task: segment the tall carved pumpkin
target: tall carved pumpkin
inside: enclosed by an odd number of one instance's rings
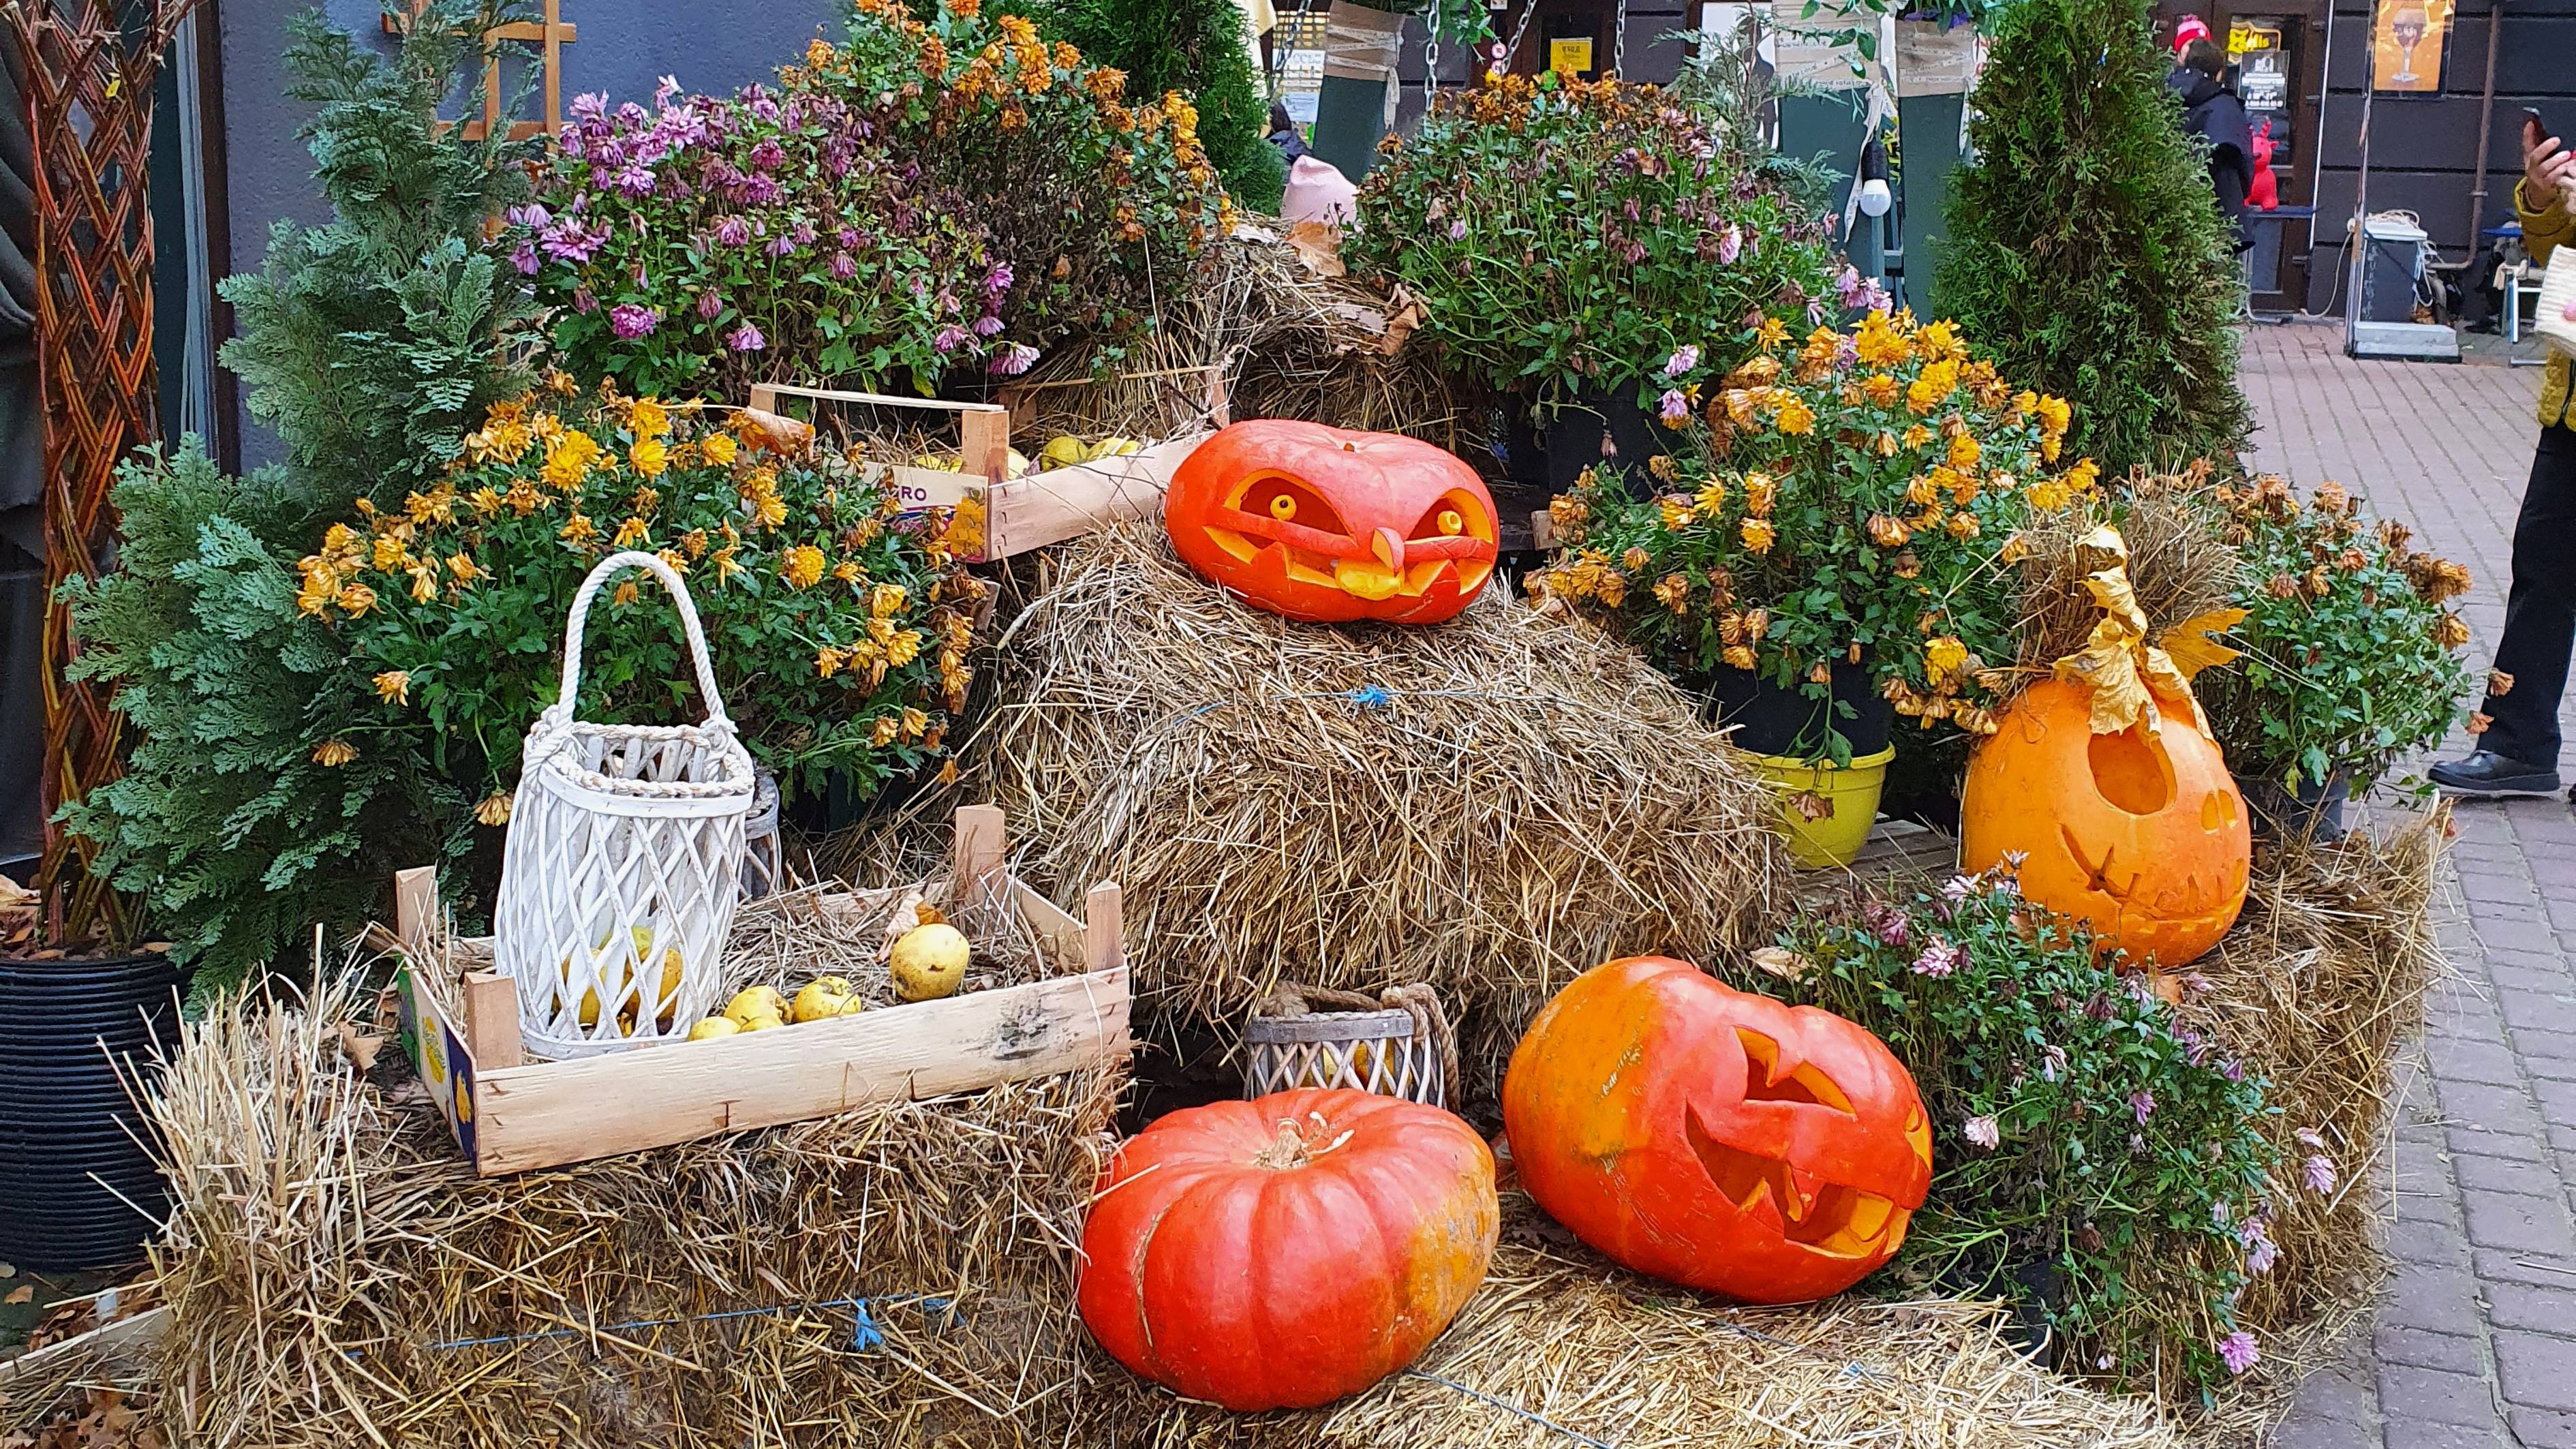
[[[1436,1108],[1356,1090],[1301,1089],[1170,1113],[1121,1146],[1108,1168],[1084,1232],[1085,1267],[1077,1294],[1083,1320],[1104,1348],[1132,1370],[1183,1394],[1242,1412],[1316,1406],[1359,1391],[1406,1366],[1448,1325],[1482,1281],[1500,1229],[1492,1154],[1468,1123]]]
[[[1893,1256],[1929,1187],[1932,1157],[1929,1123],[1911,1076],[1877,1037],[1833,1013],[1736,991],[1681,961],[1643,956],[1610,962],[1578,977],[1540,1013],[1513,1054],[1502,1102],[1516,1173],[1535,1201],[1584,1241],[1622,1264],[1675,1282],[1757,1303],[1798,1303],[1839,1293]]]
[[[1255,420],[1231,425],[1195,449],[1176,471],[1165,497],[1165,521],[1178,553],[1195,571],[1265,609],[1307,622],[1385,621],[1427,625],[1453,618],[1484,587],[1499,556],[1495,509],[1488,490],[1473,470],[1442,448],[1400,435],[1350,431],[1294,420]]]
[[[1978,743],[1962,792],[1961,868],[1980,872],[2019,852],[2021,891],[2057,913],[2085,920],[2102,943],[2173,968],[2193,960],[2214,946],[2239,915],[2249,887],[2251,827],[2239,789],[2189,697],[2155,688],[2158,708],[2116,731],[2096,732],[2092,687],[2052,678],[2029,687],[1998,719],[1998,732]]]

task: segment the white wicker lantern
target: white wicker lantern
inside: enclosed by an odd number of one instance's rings
[[[745,858],[745,826],[755,795],[754,768],[723,708],[698,614],[681,576],[654,555],[627,550],[607,557],[584,580],[568,619],[560,694],[528,733],[506,846],[494,942],[496,967],[516,983],[523,1039],[533,1055],[557,1059],[586,1056],[678,1039],[714,1005]],[[586,610],[608,577],[631,566],[659,577],[678,605],[707,716],[697,725],[632,727],[575,721]]]

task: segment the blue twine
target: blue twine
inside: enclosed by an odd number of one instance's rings
[[[559,1327],[524,1333],[451,1340],[428,1344],[432,1350],[449,1350],[571,1337],[588,1337],[596,1333],[619,1333],[698,1322],[715,1322],[819,1310],[846,1308],[853,1311],[854,1325],[851,1343],[853,1350],[864,1351],[883,1346],[887,1339],[870,1315],[868,1298],[852,1298],[724,1311],[674,1318],[622,1322],[597,1328]],[[877,1303],[915,1303],[927,1313],[940,1313],[944,1326],[955,1323],[954,1304],[947,1298],[928,1295],[891,1295],[878,1297]]]

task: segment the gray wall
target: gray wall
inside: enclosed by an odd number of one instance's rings
[[[560,0],[561,18],[577,27],[580,39],[563,48],[564,101],[584,91],[604,91],[614,100],[648,101],[659,76],[670,73],[692,91],[723,91],[766,78],[816,34],[841,34],[841,0],[768,0],[756,5],[736,0]],[[310,181],[311,158],[296,134],[310,108],[285,97],[286,20],[311,7],[311,0],[215,0],[220,27],[226,136],[227,208],[235,269],[256,270],[273,220],[285,216],[313,223],[328,216]],[[374,0],[329,0],[322,6],[333,22],[389,48]],[[244,415],[241,457],[246,468],[278,457],[277,440]]]
[[[2489,34],[2499,0],[2460,0],[2439,97],[2378,97],[2373,103],[2368,206],[2373,210],[2415,212],[2446,261],[2465,261],[2474,249],[2468,216]],[[2482,118],[2490,130],[2488,187],[2481,227],[2510,219],[2510,191],[2520,172],[2521,107],[2535,104],[2560,135],[2576,141],[2576,0],[2502,0],[2503,26],[2497,55],[2495,108]],[[2361,111],[2368,58],[2365,44],[2370,13],[2366,0],[2336,0],[2331,28],[2316,198],[2318,215],[2307,306],[2314,311],[2341,310],[2346,225],[2354,212],[2359,176]]]

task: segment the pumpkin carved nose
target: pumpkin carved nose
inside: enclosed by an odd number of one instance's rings
[[[1405,572],[1405,541],[1402,535],[1393,528],[1382,526],[1375,530],[1372,540],[1372,549],[1380,561],[1391,571],[1399,575]]]

